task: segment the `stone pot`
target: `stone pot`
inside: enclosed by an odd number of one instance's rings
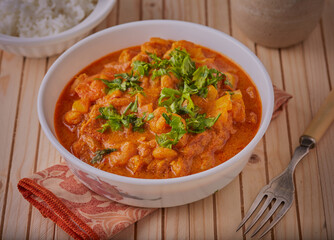
[[[324,3],[324,0],[231,0],[232,8],[233,18],[239,27],[250,39],[259,44],[269,47],[277,48],[286,47],[296,44],[304,40],[312,31],[320,20]]]

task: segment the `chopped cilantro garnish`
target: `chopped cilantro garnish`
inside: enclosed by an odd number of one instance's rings
[[[129,74],[130,73],[115,74],[116,79],[115,79],[111,81],[105,79],[97,78],[95,79],[100,80],[107,86],[106,92],[109,94],[116,90],[119,90],[123,92],[128,91],[126,90],[131,89],[130,94],[142,93],[143,92],[143,88],[138,84],[142,83],[139,81],[139,77],[138,75],[134,75],[133,71]]]
[[[111,129],[113,131],[117,131],[121,130],[123,126],[127,128],[129,128],[131,124],[132,126],[132,130],[135,131],[140,132],[144,131],[145,122],[153,118],[154,116],[152,117],[153,114],[149,114],[148,118],[151,118],[146,120],[145,121],[146,116],[146,113],[143,114],[143,117],[139,117],[133,113],[135,113],[138,112],[138,97],[136,97],[136,100],[128,105],[122,114],[117,113],[116,109],[112,106],[108,107],[103,107],[99,108],[100,115],[96,116],[97,120],[99,118],[107,120],[102,126],[102,128],[98,130],[99,132],[104,133],[107,129]],[[130,109],[132,113],[127,115],[126,114]]]
[[[153,113],[149,113],[151,114],[148,114],[147,121],[149,121],[154,118],[154,114]]]
[[[199,107],[195,105],[191,97],[196,94],[204,98],[208,95],[208,86],[212,85],[217,88],[217,83],[221,81],[229,88],[233,87],[225,74],[215,69],[209,69],[206,65],[196,68],[195,62],[191,59],[190,55],[187,51],[176,48],[169,53],[170,59],[163,59],[151,53],[147,53],[150,58],[149,62],[139,61],[132,62],[132,69],[131,73],[115,74],[116,79],[112,81],[101,79],[107,86],[107,90],[109,93],[118,89],[124,92],[130,89],[129,94],[143,93],[143,88],[139,86],[141,77],[151,75],[151,80],[172,73],[177,79],[181,80],[178,89],[166,88],[162,89],[158,102],[158,106],[164,106],[169,113],[175,113],[185,115],[186,124],[182,123],[182,118],[172,114],[162,114],[166,121],[172,128],[170,132],[156,136],[156,140],[160,146],[170,148],[177,143],[186,132],[193,133],[201,133],[213,126],[220,116],[220,114],[216,117],[207,118],[205,114],[198,114]],[[132,124],[133,131],[144,131],[145,122],[150,120],[155,116],[151,113],[146,117],[146,112],[141,118],[135,115],[138,111],[138,96],[135,101],[130,103],[122,114],[118,114],[112,106],[98,109],[101,114],[96,118],[101,118],[107,120],[99,131],[103,133],[108,129],[114,131],[121,130],[123,126],[127,128]],[[128,110],[132,112],[127,114]]]
[[[133,69],[135,72],[139,73],[140,76],[147,76],[149,73],[151,66],[151,64],[146,62],[140,61],[137,60],[132,63]]]
[[[200,67],[194,72],[192,80],[192,84],[198,89],[198,92],[200,96],[205,97],[207,96],[207,88],[210,84],[217,88],[217,83],[222,80],[225,80],[224,84],[226,84],[226,82],[231,83],[227,80],[224,79],[226,79],[226,75],[215,69],[210,69],[205,65]]]
[[[100,163],[104,156],[110,153],[117,151],[117,149],[111,148],[107,148],[102,150],[97,150],[95,153],[94,157],[91,159],[91,163],[93,164],[98,163]]]
[[[186,119],[187,127],[187,131],[193,133],[201,133],[210,128],[213,126],[220,116],[221,114],[214,118],[215,117],[210,118],[206,118],[206,114],[199,114],[195,117],[193,117]]]
[[[165,113],[164,112],[162,116],[165,118],[167,124],[171,126],[171,131],[160,135],[156,135],[156,140],[158,144],[162,147],[168,148],[172,148],[173,145],[177,144],[184,134],[187,132],[184,123],[182,122],[182,118],[178,116],[170,114],[169,116]]]
[[[107,122],[106,123],[102,125],[102,129],[98,130],[99,132],[103,133],[108,129],[110,128],[113,131],[117,131],[121,129],[123,124],[122,122],[123,118],[123,116],[118,114],[113,106],[109,106],[111,107],[103,107],[99,108],[100,116],[99,114],[96,118],[98,119],[99,118],[107,120]]]

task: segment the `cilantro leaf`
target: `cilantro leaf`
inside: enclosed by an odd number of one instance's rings
[[[168,70],[166,69],[160,68],[162,69],[155,69],[152,71],[152,75],[151,79],[153,80],[157,77],[163,76],[164,75],[168,75]]]
[[[166,109],[170,111],[170,112],[177,113],[182,103],[180,103],[180,98],[182,94],[183,93],[178,90],[169,88],[165,88],[161,90],[160,96],[158,102],[159,106],[163,106],[167,108]]]
[[[151,64],[143,61],[137,61],[139,60],[132,62],[133,71],[137,72],[141,75],[139,76],[148,76],[151,66]]]
[[[91,159],[91,163],[93,164],[98,163],[100,163],[104,156],[110,153],[117,151],[117,149],[111,148],[107,148],[102,150],[97,150],[95,153],[94,157]]]
[[[106,79],[96,78],[94,79],[99,80],[100,80],[107,86],[106,90],[108,94],[109,94],[116,90],[119,90],[123,92],[127,91],[128,89],[132,89],[131,90],[130,94],[142,93],[143,92],[143,88],[138,84],[142,83],[139,81],[139,77],[138,75],[134,75],[133,71],[129,74],[130,73],[115,74],[116,79],[115,79],[111,81]]]
[[[205,65],[200,67],[194,72],[192,79],[192,83],[198,90],[199,95],[203,97],[206,97],[208,92],[207,88],[210,84],[217,88],[217,83],[222,80],[225,80],[224,84],[226,85],[226,75],[215,69],[210,69]]]
[[[106,123],[102,125],[102,129],[98,130],[99,132],[103,133],[108,129],[110,128],[113,131],[117,131],[121,129],[122,127],[122,116],[117,113],[115,108],[111,107],[103,107],[99,108],[100,115],[99,115],[95,118],[99,119],[100,118],[107,120],[107,122]]]
[[[138,96],[136,96],[135,101],[130,103],[129,104],[125,109],[123,113],[124,116],[128,111],[129,110],[131,110],[133,112],[138,112]]]
[[[178,116],[170,114],[169,116],[165,113],[164,112],[162,116],[166,119],[167,124],[171,126],[171,131],[160,135],[156,135],[156,140],[158,144],[162,147],[168,148],[172,148],[173,145],[177,144],[184,134],[187,132],[184,123],[182,122],[182,118]]]
[[[221,114],[214,118],[206,118],[206,114],[199,114],[195,117],[193,117],[186,119],[187,129],[188,132],[195,133],[201,133],[208,129],[209,128],[211,128],[219,118]]]
[[[149,113],[151,114],[148,114],[147,121],[149,121],[154,118],[154,114],[153,113]]]
[[[138,112],[138,96],[136,96],[136,100],[128,105],[122,114],[117,113],[116,109],[112,106],[108,107],[103,107],[99,108],[100,115],[99,115],[95,118],[99,119],[99,118],[107,120],[106,123],[103,124],[101,129],[97,130],[99,132],[103,133],[107,130],[110,129],[113,131],[117,131],[121,130],[124,125],[125,128],[129,128],[131,124],[132,126],[132,130],[140,132],[144,131],[145,123],[146,113],[143,114],[143,117],[139,117],[134,114],[136,112]],[[133,113],[126,115],[126,114],[129,110]],[[152,117],[153,114],[150,114],[150,118],[151,120],[154,116]]]
[[[191,77],[191,76],[196,69],[195,63],[191,60],[189,53],[185,50],[181,50],[177,48],[170,52],[171,59],[170,57],[171,70],[177,78],[182,79],[187,82],[189,82]]]

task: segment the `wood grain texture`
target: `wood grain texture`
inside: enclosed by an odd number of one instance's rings
[[[235,229],[239,224],[241,220],[241,212],[240,185],[239,176],[224,188],[215,194],[215,217],[216,223],[215,230],[217,235],[216,238],[224,240],[233,239],[242,239],[242,231],[236,232]],[[229,2],[227,0],[223,1],[213,0],[208,0],[207,3],[207,23],[209,27],[212,27],[217,29],[230,35],[231,22],[230,24]]]
[[[189,206],[189,205],[171,208],[165,208],[164,231],[164,239],[190,239],[189,233],[190,234]],[[186,20],[185,5],[185,1],[172,0],[164,1],[164,11],[163,15],[165,19],[182,20]]]
[[[56,224],[48,218],[44,218],[36,208],[32,208],[31,212],[30,223],[29,235],[29,239],[53,239]],[[61,156],[59,153],[52,145],[45,135],[43,131],[40,131],[38,146],[37,160],[35,170],[37,172],[47,168],[48,167],[58,163],[61,161]],[[48,70],[58,56],[48,58],[47,65]]]
[[[3,227],[3,235],[8,239],[24,238],[29,229],[29,223],[28,219],[30,212],[30,207],[28,202],[23,199],[16,186],[18,181],[22,178],[31,175],[34,171],[35,162],[40,128],[38,123],[36,102],[37,100],[37,95],[40,83],[45,73],[46,61],[45,59],[26,59],[25,66],[23,72],[23,77],[22,88],[18,111],[16,132],[15,137],[11,167],[10,172],[10,176],[5,214],[5,220]]]
[[[314,117],[328,95],[330,91],[330,85],[328,73],[326,66],[326,56],[322,39],[320,23],[304,43],[303,46],[307,79],[307,83],[309,88],[310,101],[312,116]],[[327,129],[325,134],[318,143],[316,147],[316,151],[318,158],[319,175],[323,200],[327,234],[328,239],[332,239],[334,232],[334,178],[333,174],[334,170],[334,164],[333,160],[334,152],[333,144],[334,136],[334,123]],[[332,110],[332,120],[334,116],[334,112]]]
[[[140,20],[141,10],[140,11],[141,7],[140,0],[121,0],[119,1],[118,2],[119,6],[118,7],[119,11],[118,12],[118,23],[120,24],[129,22],[134,21]]]
[[[284,110],[279,117],[271,122],[265,136],[266,148],[268,167],[268,178],[270,180],[280,174],[288,165],[291,159],[290,147],[286,111]],[[258,45],[257,48],[257,55],[267,69],[273,83],[278,87],[282,89],[284,88],[283,78],[281,69],[280,56],[279,50],[262,47]],[[280,239],[298,239],[299,237],[296,203],[294,202],[292,207],[283,219],[278,224],[274,231],[275,238]]]
[[[163,17],[163,1],[161,0],[142,0],[142,4],[141,8],[142,14],[142,20],[155,19],[162,19]]]
[[[219,191],[215,195],[216,201],[216,223],[217,239],[221,240],[238,239],[243,239],[242,235],[242,231],[236,232],[236,228],[242,220],[241,210],[240,212],[241,207],[240,184],[239,176],[228,185]]]
[[[130,240],[135,239],[135,224],[132,224],[132,225],[125,229],[120,232],[113,237],[112,240]]]
[[[148,216],[141,220],[137,223],[137,231],[136,233],[137,239],[145,239],[149,240],[160,239],[162,238],[162,209],[159,209]]]
[[[128,22],[140,20],[141,10],[141,1],[139,0],[120,0],[122,1],[118,1],[116,6],[109,17],[112,20],[108,22],[115,25],[116,23],[120,24]],[[135,226],[138,224],[136,223],[121,232],[116,236],[115,235],[115,239],[135,239]]]
[[[180,239],[181,240],[185,240],[190,239],[189,234],[190,231],[189,226],[189,205],[183,205],[183,206],[168,208],[165,209],[164,228],[164,239],[176,240]]]
[[[241,173],[242,177],[241,185],[242,189],[242,197],[243,207],[242,211],[245,215],[256,197],[259,191],[266,185],[268,180],[266,173],[266,158],[265,153],[264,142],[262,139],[257,145],[254,151],[252,156],[247,164]],[[243,34],[235,23],[233,15],[233,11],[231,14],[231,28],[232,36],[247,46],[251,50],[255,53],[255,44],[248,38]],[[271,234],[269,232],[263,239],[271,239]],[[245,239],[250,239],[251,234],[247,234]],[[247,227],[252,221],[248,221],[245,226]],[[255,228],[249,232],[252,233],[255,229]],[[233,0],[229,3],[233,4]]]
[[[243,238],[242,231],[235,232],[236,227],[259,191],[269,180],[280,173],[287,165],[291,158],[292,151],[298,144],[298,139],[333,86],[334,80],[334,0],[326,0],[323,17],[321,22],[303,44],[280,50],[266,48],[256,45],[245,36],[234,23],[231,8],[232,0],[118,0],[116,6],[106,20],[91,32],[95,32],[116,24],[147,19],[176,19],[205,24],[235,37],[258,55],[268,71],[274,84],[295,96],[289,103],[286,111],[271,123],[265,136],[256,148],[252,157],[239,177],[235,179],[223,189],[205,199],[192,204],[159,210],[119,233],[112,239],[250,239],[250,234]],[[71,239],[65,232],[49,220],[45,219],[22,198],[16,189],[16,185],[19,179],[50,166],[62,160],[59,153],[53,148],[39,127],[36,110],[36,98],[40,82],[46,70],[58,56],[48,59],[28,59],[0,51],[0,156],[2,162],[0,166],[0,202],[2,217],[0,221],[0,239]],[[296,196],[294,204],[278,225],[263,239],[334,239],[334,179],[333,175],[334,169],[333,153],[334,129],[333,124],[316,147],[297,167],[295,176]]]
[[[322,19],[322,32],[325,50],[326,58],[326,62],[327,72],[328,70],[331,86],[333,89],[334,85],[334,33],[333,29],[334,23],[334,0],[326,0],[323,12]],[[331,236],[334,236],[334,232],[332,232]]]
[[[21,79],[21,75],[23,64],[23,57],[16,56],[5,52],[1,53],[0,84],[0,103],[1,101],[0,109],[1,113],[0,124],[0,157],[1,161],[0,168],[0,210],[1,214],[0,225],[2,228],[4,219],[3,218],[5,203],[6,201],[5,196],[6,198],[7,181],[11,158],[12,150],[13,139],[15,135],[14,131],[16,123],[17,106],[19,98]]]
[[[301,231],[302,238],[309,239],[326,239],[325,219],[323,210],[323,206],[317,160],[315,151],[311,151],[298,165],[295,172],[296,190]],[[294,101],[289,102],[288,113],[288,118],[290,126],[291,145],[293,150],[298,144],[300,135],[301,135],[310,121],[312,116],[310,109],[311,105],[309,95],[309,90],[307,84],[307,79],[302,45],[297,45],[295,46],[281,51],[282,55],[282,61],[286,90],[294,96]]]

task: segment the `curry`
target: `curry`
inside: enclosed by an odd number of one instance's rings
[[[236,64],[226,57],[212,50],[184,40],[178,41],[151,38],[149,42],[109,54],[86,67],[73,78],[64,89],[57,102],[55,112],[55,130],[60,143],[82,161],[102,170],[124,176],[139,178],[171,178],[185,176],[206,170],[225,162],[243,149],[254,137],[259,127],[261,116],[261,102],[257,89],[247,74]]]

